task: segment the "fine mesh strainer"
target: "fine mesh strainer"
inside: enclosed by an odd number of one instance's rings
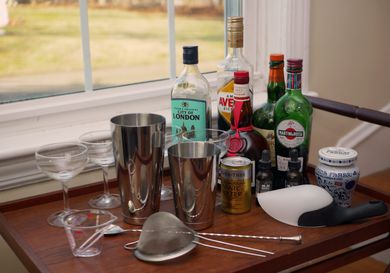
[[[266,257],[264,254],[274,254],[271,252],[257,249],[212,239],[198,235],[196,232],[184,225],[182,221],[172,214],[165,212],[158,212],[148,217],[143,226],[139,240],[131,243],[127,243],[124,247],[129,250],[134,250],[134,255],[141,260],[151,262],[160,262],[176,258],[186,254],[195,248],[196,244],[208,247],[221,250],[249,255],[261,257]],[[240,248],[252,251],[252,252],[243,251],[206,244],[199,241],[200,238],[212,242],[231,246],[232,247]],[[261,252],[263,254],[253,253],[254,252]]]

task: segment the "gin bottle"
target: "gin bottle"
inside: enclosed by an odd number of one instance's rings
[[[261,134],[267,140],[270,150],[270,154],[273,174],[276,172],[275,147],[275,129],[274,110],[277,100],[285,94],[284,66],[284,54],[270,54],[269,73],[269,79],[267,87],[267,102],[263,104],[260,108],[255,111],[253,117],[252,121],[254,129]]]
[[[218,86],[217,90],[218,104],[218,129],[226,131],[230,129],[231,117],[231,112],[234,100],[234,72],[240,70],[248,71],[250,80],[252,79],[252,74],[253,68],[243,55],[243,17],[228,17],[227,22],[227,34],[228,54],[225,59],[225,60],[218,64],[217,69],[217,74]],[[252,104],[252,86],[250,81],[250,98]]]
[[[197,130],[210,128],[211,124],[211,96],[209,83],[206,79],[200,72],[197,65],[198,63],[198,46],[183,46],[183,59],[184,69],[176,81],[171,92],[172,129],[176,126],[181,127],[183,131]]]
[[[275,189],[285,187],[284,180],[290,159],[290,151],[295,148],[298,154],[298,158],[300,162],[300,170],[305,180],[307,180],[305,176],[308,159],[310,141],[312,118],[313,109],[311,104],[306,97],[302,95],[301,88],[302,59],[287,59],[287,83],[286,94],[277,101],[274,112],[275,126],[275,145],[277,169],[277,173]]]

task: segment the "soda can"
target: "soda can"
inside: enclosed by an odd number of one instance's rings
[[[252,163],[250,159],[238,156],[228,157],[221,160],[220,174],[221,176],[221,192],[222,202],[221,206],[223,211],[232,214],[241,214],[249,211],[251,207],[251,192],[252,170]]]

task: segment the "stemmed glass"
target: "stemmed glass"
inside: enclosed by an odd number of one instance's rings
[[[200,130],[196,130],[188,131],[183,133],[182,136],[183,141],[199,141],[211,143],[215,144],[220,150],[220,158],[224,157],[226,155],[229,145],[230,136],[228,132],[222,130],[214,129],[198,129]]]
[[[35,152],[35,156],[38,168],[49,177],[60,182],[63,190],[64,210],[56,212],[49,216],[47,220],[50,225],[58,227],[64,227],[63,220],[64,216],[68,213],[72,211],[69,206],[68,189],[67,182],[81,172],[87,164],[88,160],[88,148],[84,145],[74,142],[66,142],[64,143],[57,143],[45,145],[41,147]]]
[[[114,158],[112,142],[111,133],[109,130],[98,130],[94,131],[91,131],[84,134],[79,137],[81,143],[88,147],[89,161],[101,167],[103,174],[104,189],[104,193],[90,200],[89,201],[89,205],[94,208],[103,209],[108,209],[115,208],[121,205],[120,198],[118,194],[111,194],[109,190],[108,179],[108,172],[109,166],[114,163]]]
[[[168,126],[167,128],[166,126],[165,140],[164,153],[164,157],[167,158],[168,154],[168,148],[177,143],[181,141],[182,133],[182,128],[181,128],[177,126]],[[161,188],[161,200],[169,200],[173,199],[173,193],[171,187],[167,186],[163,184]]]

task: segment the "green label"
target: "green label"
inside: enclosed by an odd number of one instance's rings
[[[172,122],[172,126],[177,126],[182,128],[183,132],[194,130],[206,129],[206,101],[201,100],[187,99],[177,98],[179,99],[172,98],[171,100]]]

